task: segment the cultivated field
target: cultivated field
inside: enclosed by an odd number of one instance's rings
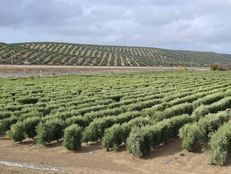
[[[125,173],[162,173],[166,174],[201,173],[226,173],[230,170],[228,154],[230,153],[231,139],[230,113],[231,103],[231,72],[189,71],[146,72],[117,74],[96,74],[46,77],[8,78],[0,79],[0,133],[2,137],[0,141],[0,164],[13,161],[38,165],[42,168],[49,166],[48,168],[56,167],[54,171],[36,171],[32,169],[20,169],[1,165],[0,170],[4,173],[16,172],[21,173]],[[216,167],[208,164],[225,165],[224,167]]]
[[[197,67],[208,66],[212,64],[231,64],[231,55],[227,54],[220,54],[208,52],[185,51],[162,49],[156,48],[140,47],[118,46],[90,45],[61,43],[45,42],[39,43],[38,41],[33,43],[24,43],[10,44],[0,43],[0,64],[21,64],[44,65],[67,65],[90,66],[137,66],[135,67],[144,66],[178,66]]]

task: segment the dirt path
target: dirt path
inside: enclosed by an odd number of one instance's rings
[[[189,153],[181,150],[181,144],[179,140],[175,140],[160,148],[155,150],[145,159],[139,159],[130,155],[124,148],[118,152],[106,152],[104,148],[99,144],[95,145],[84,145],[81,151],[76,153],[67,151],[60,143],[51,145],[48,147],[43,147],[35,144],[29,141],[22,144],[18,144],[8,140],[0,140],[0,160],[17,162],[39,166],[39,165],[44,166],[55,167],[59,169],[59,171],[44,171],[14,167],[9,167],[5,165],[0,165],[0,173],[18,173],[27,174],[31,173],[38,174],[52,174],[54,173],[61,174],[65,173],[70,174],[131,174],[129,173],[138,174],[218,174],[228,174],[231,170],[230,159],[226,167],[216,167],[208,165],[208,159],[209,155],[205,153],[195,154]]]
[[[182,70],[186,69],[182,67],[126,67],[106,66],[59,66],[39,65],[0,65],[0,77],[24,77],[29,76],[50,75],[55,75],[76,74],[87,74],[108,73],[115,73],[132,72],[151,71],[161,71],[178,70]],[[209,70],[209,68],[203,67],[193,67],[191,68],[187,68],[189,70],[204,71]]]

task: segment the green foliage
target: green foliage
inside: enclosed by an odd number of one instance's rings
[[[16,123],[18,119],[17,117],[9,117],[11,118],[7,118],[0,121],[0,135],[3,136],[4,136],[9,129],[10,129],[11,125]]]
[[[200,132],[196,128],[191,132],[190,138],[194,138],[195,134],[198,136],[204,130],[205,134],[203,144],[209,141],[211,135],[228,119],[219,115],[214,115],[220,111],[224,111],[231,108],[231,92],[230,88],[231,82],[231,72],[182,71],[173,71],[169,72],[151,72],[115,74],[56,76],[52,77],[28,78],[5,78],[0,80],[0,133],[3,137],[7,131],[12,132],[19,137],[18,140],[23,136],[36,139],[39,143],[46,144],[63,138],[64,129],[74,124],[82,128],[83,136],[71,136],[78,133],[73,127],[66,135],[68,141],[64,140],[70,146],[69,149],[74,149],[78,147],[79,142],[90,141],[101,141],[108,150],[115,149],[127,144],[129,151],[137,156],[144,156],[153,148],[159,147],[161,145],[178,136],[179,129],[185,124],[195,122],[199,128]],[[97,58],[102,60],[101,65],[107,61],[101,57],[111,57],[109,64],[113,64],[117,59],[124,65],[132,65],[128,61],[114,55],[101,53],[95,51],[94,55],[98,54]],[[55,63],[60,62],[61,56],[50,55],[43,63],[47,63],[52,56],[56,59]],[[90,59],[84,59],[82,55],[75,64],[89,63]],[[75,58],[68,54],[64,62],[74,63]],[[74,56],[85,50],[79,47],[73,51]],[[43,48],[42,45],[34,45],[32,49]],[[181,116],[177,115],[186,113],[189,115]],[[94,66],[98,64],[95,58]],[[132,52],[129,48],[126,53]],[[148,63],[144,59],[143,64]],[[196,138],[199,142],[202,138]],[[18,133],[17,129],[23,130]],[[122,51],[122,47],[117,49]],[[134,61],[139,61],[135,57]],[[92,55],[89,51],[88,56]],[[49,51],[51,55],[54,52]],[[32,61],[37,61],[33,59],[29,59]],[[33,101],[29,99],[38,99]],[[0,48],[0,52],[4,51]]]
[[[49,120],[44,123],[40,123],[37,128],[36,130],[37,134],[37,142],[40,144],[47,145],[45,144],[49,143],[54,140],[58,140],[63,137],[63,133],[64,125],[63,121],[56,119],[54,120]]]
[[[223,112],[219,112],[215,114],[209,114],[202,118],[197,122],[193,124],[187,124],[179,130],[179,134],[181,139],[182,139],[182,147],[183,149],[187,149],[189,151],[194,151],[198,150],[202,148],[202,144],[206,142],[210,137],[210,135],[220,127],[224,122],[228,122],[228,121],[230,118],[230,113],[225,111]]]
[[[32,118],[28,118],[23,121],[24,129],[25,133],[28,138],[34,138],[36,135],[36,128],[38,125],[40,121],[40,118],[38,117],[30,117]]]
[[[106,129],[105,134],[104,132],[103,143],[104,147],[108,148],[107,149],[107,150],[112,149],[116,149],[123,143],[127,144],[126,143],[126,141],[128,137],[130,132],[131,132],[132,127],[142,127],[148,124],[150,124],[150,120],[147,118],[142,117],[138,117],[134,119],[133,119],[126,123],[121,124],[123,125],[116,124],[114,125],[110,128]]]
[[[12,125],[10,131],[8,133],[9,137],[15,141],[18,142],[23,142],[21,141],[25,139],[24,124],[21,122],[17,122],[16,124]]]
[[[134,156],[141,157],[145,156],[150,152],[151,148],[151,141],[152,141],[151,137],[151,132],[147,131],[145,131],[142,129],[138,128],[134,128],[131,132],[127,140],[127,145],[128,151],[134,155]]]
[[[202,131],[205,131],[205,139],[208,140],[213,133],[220,127],[223,123],[228,122],[231,116],[230,112],[226,111],[222,111],[224,112],[219,112],[215,114],[209,114],[207,115],[203,118],[198,121],[198,125]]]
[[[103,117],[105,118],[96,119],[87,127],[86,128],[83,135],[84,135],[83,137],[83,141],[85,142],[94,141],[98,141],[103,135],[104,130],[109,127],[113,125],[115,123],[114,118],[115,117]]]
[[[155,147],[160,145],[162,143],[166,142],[170,139],[176,137],[178,134],[179,129],[185,124],[191,122],[192,122],[192,118],[188,115],[179,115],[181,116],[176,116],[172,118],[168,119],[166,119],[152,126],[147,126],[143,128],[139,129],[136,129],[130,133],[129,137],[127,140],[127,144],[129,152],[136,156],[140,157],[144,156],[150,151],[151,147]]]
[[[162,114],[157,115],[154,117],[153,117],[154,119],[159,121],[160,120],[167,119],[165,118],[170,118],[177,115],[186,114],[191,114],[193,110],[193,105],[189,103],[184,103],[182,104],[176,105],[172,107],[168,108],[161,113]]]
[[[226,123],[218,129],[218,131],[213,134],[211,138],[210,143],[209,143],[211,147],[211,162],[215,164],[217,164],[221,166],[224,165],[226,160],[228,156],[231,151],[231,127],[230,123]]]
[[[103,137],[105,129],[113,125],[113,124],[126,122],[132,119],[133,118],[140,116],[140,113],[136,112],[127,112],[129,113],[125,113],[118,116],[114,116],[104,117],[99,119],[95,119],[88,127],[87,126],[83,134],[83,141],[86,142],[93,141],[97,141]]]
[[[0,112],[0,120],[7,118],[9,118],[11,116],[11,112],[7,111],[4,111]]]
[[[75,117],[67,118],[65,121],[66,126],[71,126],[69,125],[75,124],[80,125],[78,126],[83,127],[87,126],[87,122],[85,118],[81,116],[79,116]]]
[[[189,151],[195,151],[201,149],[202,144],[205,138],[205,132],[202,128],[202,131],[199,126],[196,124],[186,124],[186,125],[182,127],[179,131],[179,135],[182,140],[182,147],[183,149],[187,149]]]
[[[82,130],[78,125],[72,124],[74,125],[71,125],[64,130],[64,146],[69,150],[77,150],[81,148],[82,131]]]
[[[159,104],[160,102],[160,100],[149,100],[151,101],[146,101],[134,104],[130,106],[129,110],[132,111],[137,110],[135,111],[140,111],[144,109],[145,108],[151,107],[152,106],[156,104]]]
[[[196,108],[201,105],[204,104],[202,105],[207,105],[217,101],[223,98],[224,97],[224,93],[219,93],[217,94],[212,94],[202,98],[193,103],[194,107],[195,108]]]
[[[198,120],[202,117],[209,113],[209,111],[208,107],[204,106],[206,105],[202,105],[200,106],[194,110],[192,116],[193,114],[193,118],[194,116],[196,120]]]
[[[224,109],[230,108],[231,102],[231,96],[229,96],[227,97],[222,99],[218,101],[213,103],[210,105],[202,105],[194,110],[193,115],[196,119],[199,119],[209,113],[215,113],[219,111],[226,110]]]
[[[124,128],[122,127],[118,124],[114,124],[111,128],[106,129],[105,133],[104,134],[103,140],[102,140],[104,147],[106,147],[108,151],[110,148],[117,149],[120,144],[125,141],[126,137],[125,132],[126,134],[126,130],[122,129]]]

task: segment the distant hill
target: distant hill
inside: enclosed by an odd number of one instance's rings
[[[208,66],[212,64],[231,64],[231,55],[227,54],[221,54],[209,52],[183,51],[144,47],[113,46],[95,45],[73,44],[64,43],[42,42],[35,42],[33,43],[24,43],[10,44],[0,43],[0,64],[22,64],[45,65],[66,65],[109,66]]]

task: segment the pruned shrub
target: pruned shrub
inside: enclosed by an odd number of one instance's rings
[[[141,157],[146,155],[150,150],[153,147],[159,146],[161,143],[165,143],[166,142],[171,138],[177,137],[179,129],[186,123],[192,122],[192,118],[188,115],[180,115],[169,119],[166,119],[154,125],[145,127],[140,129],[136,129],[131,132],[128,139],[127,140],[127,144],[129,152],[136,156]]]
[[[104,134],[103,141],[103,145],[108,149],[106,150],[112,149],[114,150],[118,148],[122,143],[126,143],[127,137],[128,139],[129,134],[131,131],[132,127],[142,127],[150,123],[151,122],[149,119],[149,118],[142,117],[138,117],[134,119],[133,119],[126,123],[121,124],[123,125],[116,124],[111,127],[107,129],[106,130]]]
[[[182,139],[182,148],[186,149],[189,151],[194,151],[198,150],[202,148],[202,144],[206,142],[210,137],[210,135],[220,127],[224,122],[228,122],[230,116],[229,112],[223,111],[225,112],[219,112],[215,114],[209,114],[202,118],[197,122],[193,124],[187,124],[179,130],[179,134],[181,139]]]
[[[127,140],[127,147],[129,152],[133,154],[133,155],[138,157],[142,157],[146,155],[150,152],[151,148],[151,132],[147,131],[145,131],[142,129],[138,128],[134,128],[131,132]]]
[[[36,132],[36,128],[40,121],[40,118],[38,117],[30,117],[32,118],[27,118],[27,119],[23,121],[24,129],[25,133],[28,138],[33,138],[34,140],[34,136],[35,137],[37,133]]]
[[[207,115],[203,118],[198,121],[198,125],[202,131],[203,130],[205,133],[205,140],[207,141],[210,137],[223,123],[228,122],[231,116],[229,111],[224,111],[214,114],[209,114]]]
[[[14,117],[7,118],[0,121],[0,135],[3,136],[4,136],[9,129],[10,129],[11,125],[16,123],[18,120],[18,118],[13,116]]]
[[[12,125],[9,132],[8,133],[9,138],[13,139],[15,142],[21,142],[19,143],[23,142],[21,141],[25,139],[24,124],[21,122],[17,122],[16,124]]]
[[[51,141],[55,140],[59,141],[59,139],[63,137],[63,133],[64,125],[63,121],[58,119],[54,119],[56,120],[49,120],[43,123],[40,123],[37,127],[36,131],[37,133],[37,142],[40,144],[46,145],[46,144],[51,142]]]
[[[125,132],[122,126],[118,124],[113,125],[111,128],[106,129],[105,134],[104,132],[103,143],[104,147],[106,147],[107,151],[111,148],[113,149],[117,149],[119,144],[120,144],[124,141],[125,137],[124,132],[125,134]]]
[[[228,156],[231,151],[231,125],[230,123],[226,123],[217,130],[212,136],[209,145],[210,143],[211,149],[211,161],[213,164],[217,164],[221,166],[224,165],[225,162]]]
[[[83,141],[86,142],[93,141],[97,141],[103,137],[105,129],[109,128],[110,127],[114,124],[120,124],[124,122],[126,122],[132,119],[133,118],[135,118],[141,115],[139,114],[141,113],[133,111],[135,112],[130,112],[124,113],[120,115],[116,116],[112,116],[96,119],[92,122],[90,124],[85,130],[83,134]]]
[[[178,133],[180,128],[187,123],[191,123],[193,120],[193,118],[186,114],[182,115],[180,115],[167,119],[164,120],[149,128],[152,133],[152,147],[154,147],[158,146],[162,143],[167,142],[169,139],[177,137]]]
[[[209,113],[209,109],[204,105],[202,105],[200,106],[194,110],[192,116],[197,120],[198,120],[203,117],[207,114]]]
[[[111,127],[112,123],[112,122],[110,118],[108,119],[98,119],[92,122],[85,130],[83,134],[83,141],[85,142],[94,141],[98,141],[99,139],[103,134],[104,127],[105,128],[109,126],[110,125]]]
[[[81,127],[77,126],[79,125],[72,124],[74,125],[71,125],[64,130],[64,146],[69,150],[77,150],[81,148],[82,131]]]
[[[195,151],[199,149],[200,149],[204,139],[205,135],[205,131],[201,130],[200,127],[196,124],[186,124],[186,125],[182,127],[179,131],[179,135],[182,140],[182,147],[183,149],[187,149],[189,151]]]

